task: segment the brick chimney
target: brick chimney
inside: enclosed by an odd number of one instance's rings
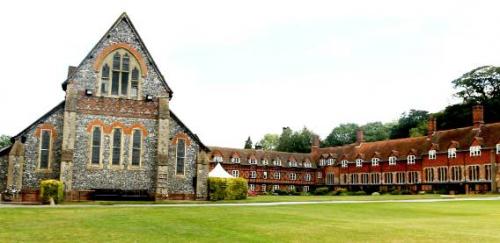
[[[314,147],[319,148],[320,146],[320,140],[318,135],[313,135],[312,140],[312,147]]]
[[[476,105],[472,107],[473,119],[473,127],[476,128],[480,128],[484,123],[484,109],[482,105]]]
[[[310,157],[311,155],[311,160],[315,161],[319,159],[320,154],[319,152],[320,144],[320,140],[318,135],[313,135],[312,139],[312,143]]]
[[[428,120],[427,128],[428,132],[428,134],[427,132],[428,137],[432,137],[432,136],[437,130],[437,124],[436,119],[435,117],[431,115]]]
[[[358,145],[365,141],[364,138],[364,133],[362,129],[358,129],[356,132],[356,144],[358,144]]]

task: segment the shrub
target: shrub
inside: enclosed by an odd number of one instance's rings
[[[379,196],[382,195],[378,192],[374,192],[370,195],[375,196]]]
[[[247,199],[248,185],[246,180],[242,178],[228,178],[227,181],[226,195],[225,199],[228,200],[238,200]]]
[[[223,200],[225,198],[227,183],[227,179],[221,178],[209,178],[209,199],[213,201]]]
[[[300,192],[298,192],[295,190],[291,190],[290,192],[289,190],[289,195],[293,195],[296,196],[300,195]]]
[[[314,194],[317,195],[325,195],[329,192],[329,188],[327,187],[319,187],[315,189]]]
[[[368,194],[364,191],[356,191],[358,192],[354,192],[353,195],[358,196],[366,195]]]
[[[401,195],[401,191],[398,190],[394,190],[389,193],[392,195]]]
[[[50,179],[51,180],[44,180],[40,182],[40,197],[44,203],[46,203],[50,202],[50,198],[52,198],[53,199],[55,203],[59,203],[63,201],[64,199],[64,186],[62,182],[58,180],[54,180]]]
[[[401,195],[412,195],[411,191],[407,190],[402,190],[401,193]]]
[[[340,188],[342,189],[338,189],[333,192],[332,195],[343,195],[347,194],[348,190],[346,189]]]
[[[288,195],[288,192],[284,190],[280,190],[278,189],[274,191],[275,194],[280,195]]]

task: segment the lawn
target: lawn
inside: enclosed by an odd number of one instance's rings
[[[414,242],[418,241],[437,242],[500,242],[500,201],[453,201],[451,202],[423,203],[377,203],[355,204],[330,204],[271,206],[192,207],[184,208],[158,207],[98,207],[74,208],[0,208],[0,242],[31,242],[35,241],[50,242],[189,242],[344,242]]]

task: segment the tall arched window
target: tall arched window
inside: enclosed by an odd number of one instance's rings
[[[122,144],[122,129],[120,128],[115,128],[114,130],[113,128],[112,143],[112,165],[115,166],[119,165],[121,164]]]
[[[141,158],[142,138],[142,131],[138,129],[134,129],[132,135],[132,147],[131,151],[132,151],[131,161],[131,165],[134,166],[140,166],[141,162]]]
[[[39,162],[39,169],[47,169],[49,168],[50,160],[51,142],[52,144],[51,137],[51,131],[49,130],[43,130],[41,131],[40,144],[40,152],[39,157],[40,155]]]
[[[93,130],[92,135],[91,160],[91,164],[97,165],[101,163],[101,146],[102,140],[101,142],[102,134],[101,127],[94,127]]]
[[[185,140],[183,139],[179,139],[177,140],[176,159],[176,174],[179,175],[184,175],[185,161],[186,151]]]
[[[117,49],[109,54],[104,60],[102,64],[100,82],[101,82],[99,95],[105,96],[124,97],[124,98],[139,99],[140,87],[140,74],[139,63],[134,57],[134,56],[124,49]]]

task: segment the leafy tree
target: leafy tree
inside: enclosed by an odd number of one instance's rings
[[[305,127],[300,131],[294,131],[287,126],[283,131],[279,138],[279,142],[276,150],[286,152],[300,152],[305,153],[310,152],[311,147],[311,143],[314,133]]]
[[[354,143],[356,140],[356,132],[359,128],[358,124],[352,123],[348,123],[344,124],[341,124],[333,129],[323,142],[323,147],[337,146]]]
[[[455,95],[463,100],[464,102],[469,104],[474,103],[484,103],[491,99],[496,100],[500,100],[500,67],[490,66],[482,66],[462,75],[461,77],[457,79],[452,81],[454,88],[458,90]]]
[[[9,146],[11,144],[10,137],[6,135],[1,135],[0,138],[0,148],[3,148]]]
[[[410,137],[414,137],[425,136],[427,133],[427,120],[423,120],[415,127],[410,129],[409,133]]]
[[[396,125],[392,127],[390,137],[392,139],[409,137],[410,135],[410,131],[411,129],[416,127],[423,122],[427,122],[429,113],[427,111],[421,110],[416,110],[412,109],[407,114],[406,112],[401,115]]]
[[[245,143],[244,148],[245,149],[252,149],[253,145],[253,143],[250,137],[251,136],[249,136]]]
[[[381,122],[372,122],[364,125],[362,127],[364,134],[365,141],[369,142],[376,141],[386,140],[389,138],[391,129],[394,124],[390,123],[384,124]]]
[[[278,147],[279,141],[280,136],[277,134],[273,134],[267,133],[269,134],[265,134],[263,138],[259,141],[260,144],[264,150],[274,150]]]

